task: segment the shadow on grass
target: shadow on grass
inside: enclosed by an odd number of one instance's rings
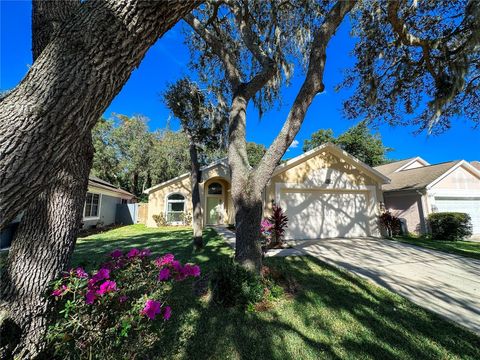
[[[353,275],[329,266],[312,257],[267,258],[266,264],[295,279],[301,289],[293,298],[280,300],[269,311],[252,313],[235,308],[221,308],[203,298],[194,297],[191,283],[178,283],[171,294],[169,302],[173,309],[172,317],[159,333],[159,340],[137,358],[198,359],[413,359],[436,359],[443,358],[480,359],[480,340],[477,336],[414,305],[403,298]],[[205,236],[207,243],[203,250],[194,253],[190,238],[192,233],[187,230],[142,233],[117,240],[105,240],[103,244],[88,240],[79,242],[74,261],[91,261],[101,253],[124,247],[148,247],[157,253],[172,252],[182,260],[199,263],[205,275],[223,258],[232,256],[232,252],[212,230],[206,230]]]

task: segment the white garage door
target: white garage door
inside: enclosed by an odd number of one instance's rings
[[[471,216],[473,229],[473,234],[478,235],[480,234],[480,198],[445,198],[435,197],[435,203],[437,208],[437,212],[462,212],[467,213]]]
[[[280,195],[280,204],[286,212],[289,219],[286,235],[286,239],[310,239],[344,237],[361,237],[370,235],[369,222],[370,218],[368,214],[368,194],[365,192],[335,192],[292,190],[284,189]]]

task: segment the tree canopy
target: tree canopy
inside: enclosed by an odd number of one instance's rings
[[[329,142],[334,144],[340,147],[347,152],[362,161],[371,166],[377,166],[389,162],[385,155],[394,149],[385,146],[379,133],[372,133],[368,126],[366,121],[362,121],[337,137],[335,137],[332,129],[321,129],[313,133],[310,139],[304,141],[303,151],[305,152],[323,144]]]

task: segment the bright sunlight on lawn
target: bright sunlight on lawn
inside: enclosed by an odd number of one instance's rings
[[[265,264],[282,272],[296,282],[298,290],[295,294],[286,296],[274,304],[273,308],[260,312],[247,312],[234,308],[225,309],[207,301],[208,297],[192,297],[192,286],[184,282],[174,289],[170,302],[173,312],[160,337],[161,341],[147,349],[147,358],[206,359],[379,359],[480,359],[480,338],[471,333],[420,308],[399,296],[357,277],[326,265],[311,257],[293,257],[289,258],[268,258]],[[81,265],[89,269],[101,263],[104,255],[117,248],[149,247],[155,255],[172,251],[181,261],[199,263],[205,276],[222,259],[233,255],[232,250],[228,248],[212,229],[206,231],[207,246],[202,251],[194,252],[191,242],[191,230],[186,228],[149,229],[140,224],[121,228],[79,240],[74,255],[74,265]]]

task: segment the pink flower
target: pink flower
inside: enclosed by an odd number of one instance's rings
[[[165,281],[169,279],[170,275],[170,269],[168,268],[164,268],[160,270],[158,278],[159,281]]]
[[[182,266],[179,261],[175,260],[171,261],[170,265],[176,270],[174,271],[181,272],[183,268],[182,267]]]
[[[134,248],[132,249],[127,253],[127,257],[129,258],[133,258],[139,255],[140,253],[140,251],[138,249]]]
[[[174,260],[174,255],[169,253],[170,254],[167,254],[162,257],[156,259],[155,262],[156,266],[160,267],[171,264]]]
[[[198,277],[200,276],[200,268],[198,265],[194,265],[186,264],[183,269],[183,271],[187,276]]]
[[[91,282],[94,283],[95,283],[102,280],[107,279],[110,277],[110,270],[106,268],[100,268],[97,273],[92,277]]]
[[[146,315],[149,319],[154,320],[156,315],[160,313],[161,311],[161,303],[157,301],[149,299],[146,302],[145,306],[141,312],[142,315]]]
[[[170,306],[166,306],[164,309],[164,311],[163,316],[164,320],[169,320],[171,316],[172,310],[171,312],[171,308]]]
[[[53,291],[52,294],[52,296],[59,297],[64,295],[64,293],[68,291],[68,287],[65,285],[63,285]]]
[[[96,294],[101,296],[107,293],[117,291],[116,283],[117,282],[108,280],[106,281],[100,285],[99,289],[96,293]]]
[[[82,267],[77,267],[75,270],[75,275],[79,278],[88,278],[88,273],[86,272],[85,271]]]
[[[90,304],[89,305],[93,304],[96,299],[95,291],[93,290],[88,290],[85,296],[85,300],[86,304]]]
[[[142,249],[140,252],[139,256],[142,257],[147,257],[151,255],[151,253],[150,249],[146,248],[147,249]]]
[[[126,302],[128,300],[128,296],[124,295],[123,295],[119,297],[119,302],[122,303]]]
[[[115,249],[114,251],[110,253],[110,256],[115,259],[119,258],[123,256],[123,252],[119,249]]]

